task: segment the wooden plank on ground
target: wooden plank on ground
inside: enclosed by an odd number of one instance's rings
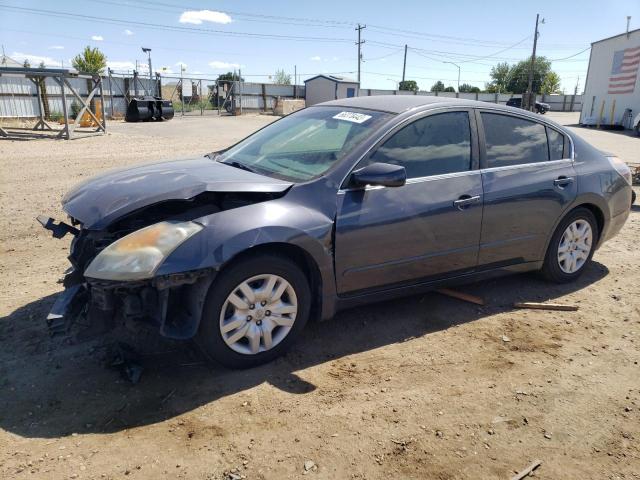
[[[511,480],[521,480],[532,473],[534,470],[540,466],[542,462],[539,460],[535,460],[533,463],[523,470],[517,474],[518,475],[513,476]]]
[[[551,310],[556,311],[576,311],[580,308],[576,305],[550,303],[525,302],[521,302],[517,303],[513,303],[515,308],[530,309]]]

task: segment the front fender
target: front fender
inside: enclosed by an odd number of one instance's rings
[[[203,225],[204,229],[179,246],[163,263],[156,272],[156,276],[160,276],[203,269],[219,270],[240,253],[258,246],[272,244],[287,244],[299,247],[311,257],[317,266],[322,280],[323,318],[332,314],[333,306],[329,299],[336,295],[333,267],[333,249],[332,245],[333,219],[319,211],[281,199],[277,199],[217,213],[194,220]]]

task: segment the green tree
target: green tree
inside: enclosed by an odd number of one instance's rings
[[[283,69],[281,70],[276,70],[275,74],[273,79],[275,84],[282,85],[291,85],[291,75],[286,73]]]
[[[446,87],[443,91],[446,92],[455,92],[455,88],[451,86]]]
[[[243,78],[242,78],[236,73],[229,71],[229,72],[222,74],[219,75],[217,79],[219,83],[220,82],[241,81],[245,82]]]
[[[507,90],[512,93],[519,94],[525,93],[528,87],[528,77],[531,63],[530,58],[519,62],[511,68],[509,77],[507,83]],[[551,70],[551,62],[542,56],[536,58],[534,65],[532,88],[534,93],[541,93],[542,83]]]
[[[432,92],[440,92],[445,90],[445,87],[442,81],[437,81],[437,82],[433,84],[430,90]]]
[[[486,91],[490,93],[496,93],[503,92],[507,91],[507,86],[509,79],[511,75],[511,66],[507,62],[499,63],[491,69],[490,76],[493,80],[491,82],[486,84]]]
[[[31,68],[31,65],[28,59],[25,59],[23,63],[23,67],[26,68]]]
[[[82,53],[73,58],[72,65],[78,72],[93,74],[99,74],[103,72],[106,67],[106,57],[97,47],[93,48],[86,46]]]
[[[469,84],[465,83],[459,86],[459,92],[464,93],[479,93],[480,89],[478,87],[472,86]]]
[[[561,81],[560,77],[556,72],[550,71],[545,77],[542,85],[541,90],[543,94],[553,94],[560,93],[560,85]]]
[[[413,80],[407,80],[399,82],[399,90],[417,92],[419,87],[418,86],[417,82]]]

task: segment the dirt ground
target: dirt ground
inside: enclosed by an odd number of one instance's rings
[[[76,344],[48,337],[44,318],[61,288],[57,281],[67,265],[68,238],[55,241],[33,219],[42,212],[63,219],[59,199],[71,186],[97,173],[152,160],[198,155],[228,144],[273,119],[262,115],[238,118],[187,118],[159,124],[109,124],[109,135],[68,141],[38,140],[0,142],[0,478],[87,479],[273,479],[296,478],[341,479],[507,479],[536,459],[543,461],[534,476],[546,479],[640,479],[640,207],[634,207],[624,231],[595,254],[594,261],[578,284],[559,286],[547,284],[529,274],[465,286],[460,290],[485,297],[484,308],[432,293],[343,312],[328,322],[311,324],[289,355],[261,368],[238,372],[206,365],[190,345],[159,342],[145,336],[143,358],[145,369],[139,384],[133,386],[104,364],[112,338]],[[639,161],[640,139],[623,134],[574,128],[579,135],[628,161]],[[578,305],[578,312],[513,310],[512,302],[549,300]],[[577,114],[549,114],[566,125],[577,122]]]

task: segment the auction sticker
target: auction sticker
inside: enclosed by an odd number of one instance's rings
[[[343,120],[355,123],[361,124],[371,118],[372,116],[360,113],[343,111],[333,117],[334,119]]]

